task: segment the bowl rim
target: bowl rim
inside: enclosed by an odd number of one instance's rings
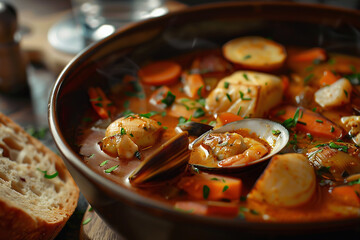
[[[289,229],[313,229],[315,223],[320,228],[328,230],[331,225],[337,226],[342,225],[346,226],[355,222],[360,222],[360,218],[343,219],[337,220],[336,219],[316,222],[258,222],[238,221],[223,218],[190,214],[185,213],[174,209],[159,201],[141,195],[123,187],[98,174],[85,165],[78,155],[67,142],[60,129],[57,111],[57,100],[66,79],[84,60],[82,59],[87,59],[103,46],[110,42],[115,38],[125,34],[129,31],[136,29],[146,24],[150,24],[157,21],[170,19],[174,17],[215,8],[223,8],[247,6],[257,7],[268,6],[298,7],[299,6],[320,11],[332,11],[360,16],[360,11],[346,8],[340,8],[332,6],[308,3],[300,3],[276,1],[275,2],[263,1],[247,2],[229,2],[204,4],[190,7],[155,18],[132,23],[118,30],[109,36],[99,41],[88,46],[75,56],[65,67],[58,76],[49,96],[48,111],[48,120],[49,128],[56,146],[67,163],[68,163],[85,177],[89,181],[106,189],[107,192],[111,192],[113,196],[128,204],[147,210],[147,214],[155,214],[155,211],[162,211],[163,215],[177,221],[193,221],[207,225],[211,224],[241,228],[273,230],[277,228],[282,229],[285,227]]]

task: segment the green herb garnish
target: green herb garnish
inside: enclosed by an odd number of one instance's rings
[[[300,109],[298,107],[295,113],[293,118],[286,119],[282,124],[285,128],[290,129],[296,126],[297,122],[298,122],[299,114]]]
[[[116,165],[112,167],[105,170],[104,172],[106,173],[110,173],[119,167],[119,165]]]
[[[102,167],[108,163],[109,161],[110,160],[106,160],[102,162],[102,164],[101,162],[99,166]]]
[[[203,197],[204,199],[208,199],[210,192],[210,188],[206,185],[204,185],[203,188]]]
[[[251,58],[251,55],[249,54],[245,56],[244,55],[243,60],[247,60],[247,59]]]
[[[232,101],[231,96],[227,93],[226,92],[226,96],[231,103]]]
[[[272,130],[272,134],[274,135],[278,135],[282,132],[279,130]]]
[[[224,191],[228,190],[229,186],[227,185],[226,184],[223,188],[222,192],[226,192]]]
[[[323,120],[316,119],[315,121],[319,123],[323,123]]]
[[[85,225],[89,223],[92,219],[90,216],[89,218],[85,219],[82,223],[82,225]]]
[[[50,179],[57,177],[59,173],[57,171],[54,173],[50,175],[46,173],[48,172],[43,170],[42,170],[38,168],[37,169],[37,170],[43,173],[45,178]]]
[[[174,102],[176,98],[176,96],[170,91],[168,91],[166,97],[160,101],[166,105],[166,107],[167,107],[171,106]]]
[[[122,135],[126,135],[126,130],[123,128],[121,128],[120,133]]]
[[[224,82],[224,88],[227,89],[228,89],[229,85],[229,82]]]
[[[201,108],[197,108],[194,113],[193,116],[194,118],[198,118],[204,116],[205,115],[205,111]]]

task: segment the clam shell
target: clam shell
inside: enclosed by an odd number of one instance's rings
[[[230,123],[216,129],[208,131],[192,142],[189,147],[192,151],[195,146],[199,145],[205,137],[211,133],[220,133],[231,132],[235,131],[239,129],[248,129],[250,133],[254,133],[261,139],[267,142],[271,147],[271,151],[265,156],[259,159],[246,164],[242,164],[233,166],[221,167],[211,167],[204,165],[194,164],[194,166],[198,168],[206,171],[221,172],[227,171],[232,172],[242,171],[246,168],[262,162],[270,158],[281,151],[286,145],[289,139],[289,132],[285,127],[278,123],[269,120],[257,118],[250,118]],[[280,134],[273,134],[273,130],[280,131]]]

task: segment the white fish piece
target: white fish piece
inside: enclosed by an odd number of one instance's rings
[[[205,106],[207,110],[214,113],[227,112],[231,112],[239,115],[243,117],[261,117],[271,109],[281,102],[283,95],[283,87],[280,78],[274,75],[252,71],[237,71],[231,75],[222,79],[217,86],[209,95],[206,99],[206,103]]]
[[[249,194],[248,198],[269,204],[274,206],[287,207],[295,207],[307,203],[315,193],[316,187],[316,176],[313,168],[309,163],[307,158],[303,154],[290,153],[292,154],[275,155],[265,170],[263,174],[257,181],[254,187]]]

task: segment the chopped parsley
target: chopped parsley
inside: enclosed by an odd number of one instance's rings
[[[210,192],[210,188],[206,185],[204,185],[203,188],[203,197],[204,199],[208,199]]]
[[[317,110],[317,108],[315,107],[311,110],[314,112],[318,111]]]
[[[331,128],[330,132],[334,132],[335,130],[334,126],[331,126]]]
[[[115,166],[109,168],[104,171],[106,173],[110,173],[119,167],[119,165],[115,165]]]
[[[242,107],[241,105],[238,110],[237,115],[241,115],[240,114]]]
[[[85,225],[89,223],[92,219],[90,216],[89,218],[85,219],[82,223],[82,225]]]
[[[340,151],[346,152],[347,154],[348,150],[348,146],[344,145],[339,145],[333,142],[331,142],[327,145],[331,148],[336,149]]]
[[[323,120],[316,119],[315,121],[319,123],[323,123]]]
[[[102,162],[102,164],[101,162],[99,166],[102,167],[108,163],[109,161],[110,160],[106,160]]]
[[[168,91],[166,97],[160,101],[166,105],[166,107],[167,107],[171,106],[174,102],[176,98],[176,96],[170,91]]]
[[[231,96],[227,93],[226,92],[226,96],[231,103],[232,101],[232,100]]]
[[[244,56],[243,59],[243,60],[247,60],[248,59],[252,57],[250,56],[252,55],[248,54]]]
[[[58,176],[59,173],[56,171],[54,171],[56,172],[50,175],[46,173],[48,172],[43,170],[42,170],[38,168],[37,169],[37,170],[43,173],[45,178],[50,179],[52,179]]]
[[[251,100],[251,98],[245,97],[244,98],[244,93],[241,91],[239,91],[241,100]]]
[[[249,81],[248,75],[245,73],[244,72],[243,76],[245,80]]]
[[[193,116],[194,118],[198,118],[204,116],[205,115],[205,111],[201,108],[197,108],[194,113]]]
[[[126,135],[126,130],[123,128],[121,128],[120,134],[122,135]]]
[[[150,111],[150,112],[143,114],[139,114],[139,116],[147,118],[149,118],[155,115],[159,114],[159,112],[155,111]]]
[[[199,98],[202,98],[202,93],[201,95],[202,91],[202,90],[204,86],[202,85],[197,91],[197,96],[198,94]]]
[[[344,92],[345,95],[347,99],[348,97],[348,93],[345,89]]]
[[[333,65],[337,62],[336,61],[334,58],[330,58],[328,61],[328,64]]]
[[[223,188],[222,192],[224,192],[229,189],[229,186],[227,185],[226,184]]]
[[[293,118],[286,119],[282,124],[285,128],[290,129],[296,126],[297,122],[298,122],[299,114],[300,109],[298,107],[295,113]]]
[[[282,132],[279,130],[272,130],[272,134],[274,135],[278,135]]]
[[[348,185],[360,184],[360,177],[359,179],[349,182],[348,181]]]
[[[224,82],[224,88],[227,89],[228,89],[229,85],[229,82]]]

